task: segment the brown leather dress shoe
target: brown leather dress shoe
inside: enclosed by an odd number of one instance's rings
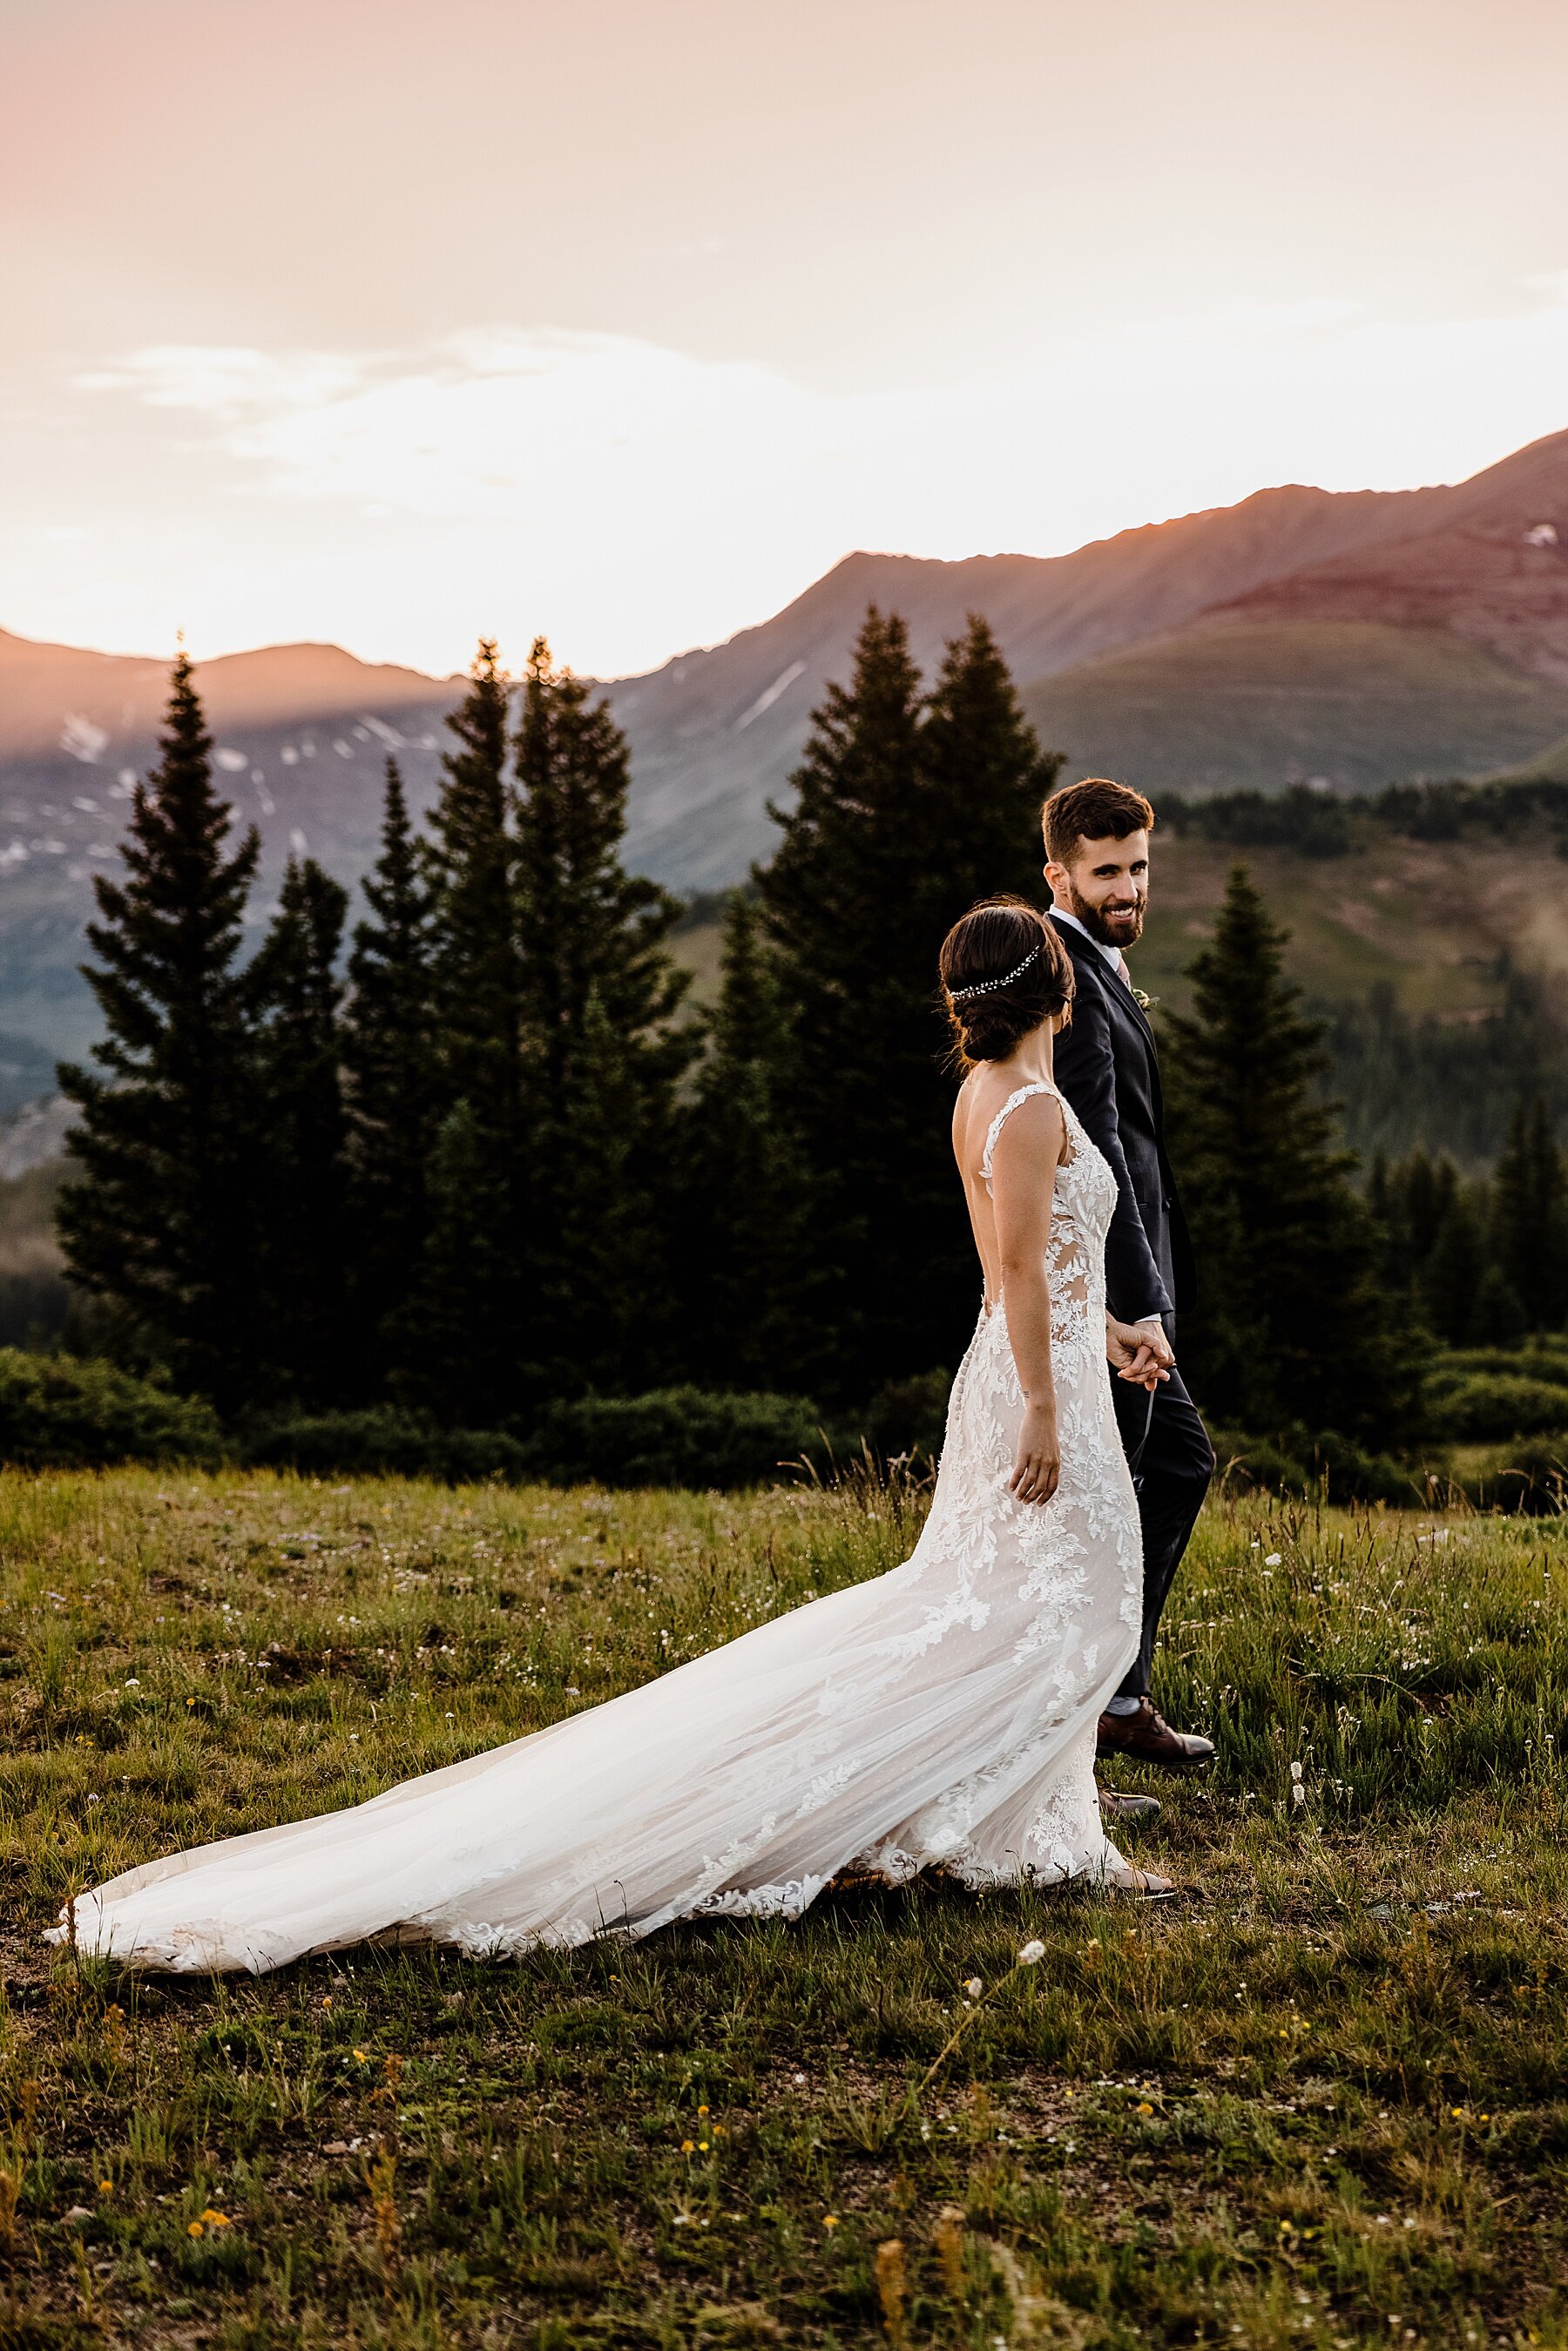
[[[1097,1792],[1100,1811],[1103,1819],[1122,1826],[1147,1824],[1156,1818],[1161,1809],[1158,1800],[1147,1794],[1122,1792],[1098,1784]]]
[[[1179,1733],[1169,1727],[1145,1695],[1134,1714],[1103,1713],[1099,1719],[1097,1747],[1099,1757],[1146,1762],[1174,1771],[1193,1771],[1208,1766],[1216,1753],[1213,1742],[1198,1735]]]

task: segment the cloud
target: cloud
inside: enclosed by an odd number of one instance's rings
[[[1032,367],[891,392],[823,391],[753,360],[708,360],[631,337],[496,324],[408,349],[361,353],[165,345],[133,351],[75,381],[88,399],[167,415],[203,459],[173,547],[149,559],[181,565],[178,606],[204,648],[317,629],[379,655],[451,666],[481,625],[546,626],[578,664],[603,674],[641,666],[760,618],[853,546],[949,556],[1008,549],[1051,554],[1132,525],[1236,499],[1274,480],[1390,487],[1462,475],[1568,421],[1568,280],[1524,289],[1511,316],[1391,322],[1328,298],[1180,322],[1131,320],[1113,336],[1053,341]],[[214,479],[228,496],[220,529],[210,510]]]

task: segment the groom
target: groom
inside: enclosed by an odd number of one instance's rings
[[[1169,1374],[1152,1393],[1119,1379],[1111,1383],[1118,1421],[1138,1495],[1144,1556],[1143,1633],[1138,1656],[1099,1723],[1098,1754],[1191,1771],[1213,1760],[1212,1741],[1170,1729],[1149,1699],[1151,1660],[1161,1613],[1214,1470],[1214,1452],[1175,1364],[1175,1313],[1194,1302],[1191,1246],[1163,1140],[1163,1101],[1153,1031],[1127,973],[1123,952],[1141,936],[1146,903],[1152,807],[1141,794],[1118,782],[1091,778],[1056,792],[1045,804],[1042,820],[1054,922],[1073,965],[1076,985],[1070,1023],[1055,1040],[1056,1081],[1114,1174],[1119,1196],[1106,1239],[1107,1304],[1116,1319],[1136,1326],[1150,1362]],[[1107,1813],[1153,1810],[1151,1800],[1118,1797],[1106,1789],[1101,1798]]]

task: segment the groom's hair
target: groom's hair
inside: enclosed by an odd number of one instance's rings
[[[1042,812],[1042,831],[1048,858],[1054,862],[1069,865],[1079,842],[1083,840],[1124,840],[1138,830],[1152,830],[1155,821],[1154,808],[1144,795],[1124,784],[1103,778],[1088,778],[1056,791],[1046,800]]]

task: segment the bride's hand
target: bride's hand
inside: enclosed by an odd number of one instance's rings
[[[1157,1363],[1144,1333],[1134,1326],[1122,1323],[1106,1313],[1106,1351],[1108,1359],[1119,1377],[1129,1384],[1140,1385],[1151,1393],[1159,1384],[1168,1381],[1169,1372]]]
[[[1012,1492],[1023,1502],[1042,1504],[1049,1501],[1057,1489],[1061,1473],[1061,1460],[1054,1404],[1027,1404],[1014,1468],[1009,1482]]]

